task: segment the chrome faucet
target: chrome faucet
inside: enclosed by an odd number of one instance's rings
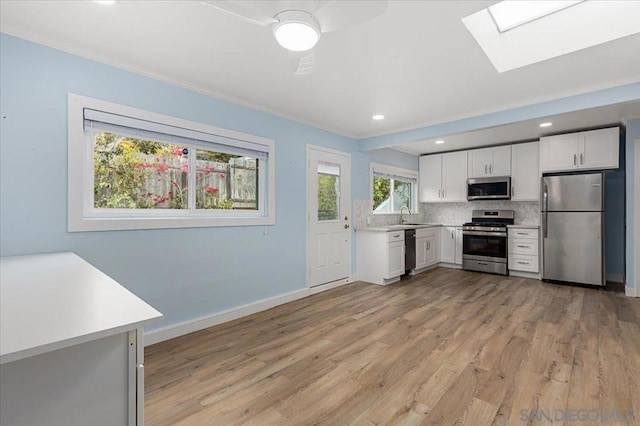
[[[407,207],[409,206],[403,205],[400,210],[400,215],[399,224],[404,224],[403,215],[403,209],[406,208],[410,216],[411,214],[411,210]]]

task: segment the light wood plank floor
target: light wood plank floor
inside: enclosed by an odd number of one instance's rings
[[[503,425],[550,424],[545,415],[560,423],[572,413],[556,409],[588,410],[593,421],[604,415],[612,425],[612,410],[616,410],[628,424],[640,424],[640,300],[597,289],[549,284],[538,281],[439,268],[387,287],[357,282],[244,318],[146,348],[146,420],[148,425],[311,424],[348,424]],[[632,410],[637,420],[629,419]]]

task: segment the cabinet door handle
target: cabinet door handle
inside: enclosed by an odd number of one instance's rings
[[[428,251],[430,248],[430,241],[427,241],[427,246],[426,247]]]
[[[439,189],[438,192],[438,198],[441,198],[441,189]]]
[[[511,196],[514,196],[515,194],[515,188],[516,187],[512,186],[511,191]]]
[[[492,174],[492,164],[489,164],[489,173]]]
[[[454,237],[455,231],[451,231],[451,238],[454,239]]]
[[[583,162],[583,153],[580,153],[580,163],[582,166]]]
[[[443,199],[446,198],[446,190],[444,189],[442,189],[442,197]]]
[[[576,165],[577,165],[577,158],[576,154],[574,154],[573,159],[573,164]]]
[[[485,174],[488,174],[487,170],[488,168],[486,164],[485,164],[484,168],[485,172]]]
[[[518,248],[530,248],[530,246],[526,245],[517,245]]]

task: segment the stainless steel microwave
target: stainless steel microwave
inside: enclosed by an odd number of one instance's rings
[[[467,179],[467,199],[470,200],[507,200],[511,198],[511,177],[507,176],[502,177],[492,177]]]

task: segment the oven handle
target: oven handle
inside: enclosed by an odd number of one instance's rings
[[[466,236],[490,236],[501,237],[505,237],[507,236],[507,232],[497,232],[477,231],[463,231],[463,237]]]

